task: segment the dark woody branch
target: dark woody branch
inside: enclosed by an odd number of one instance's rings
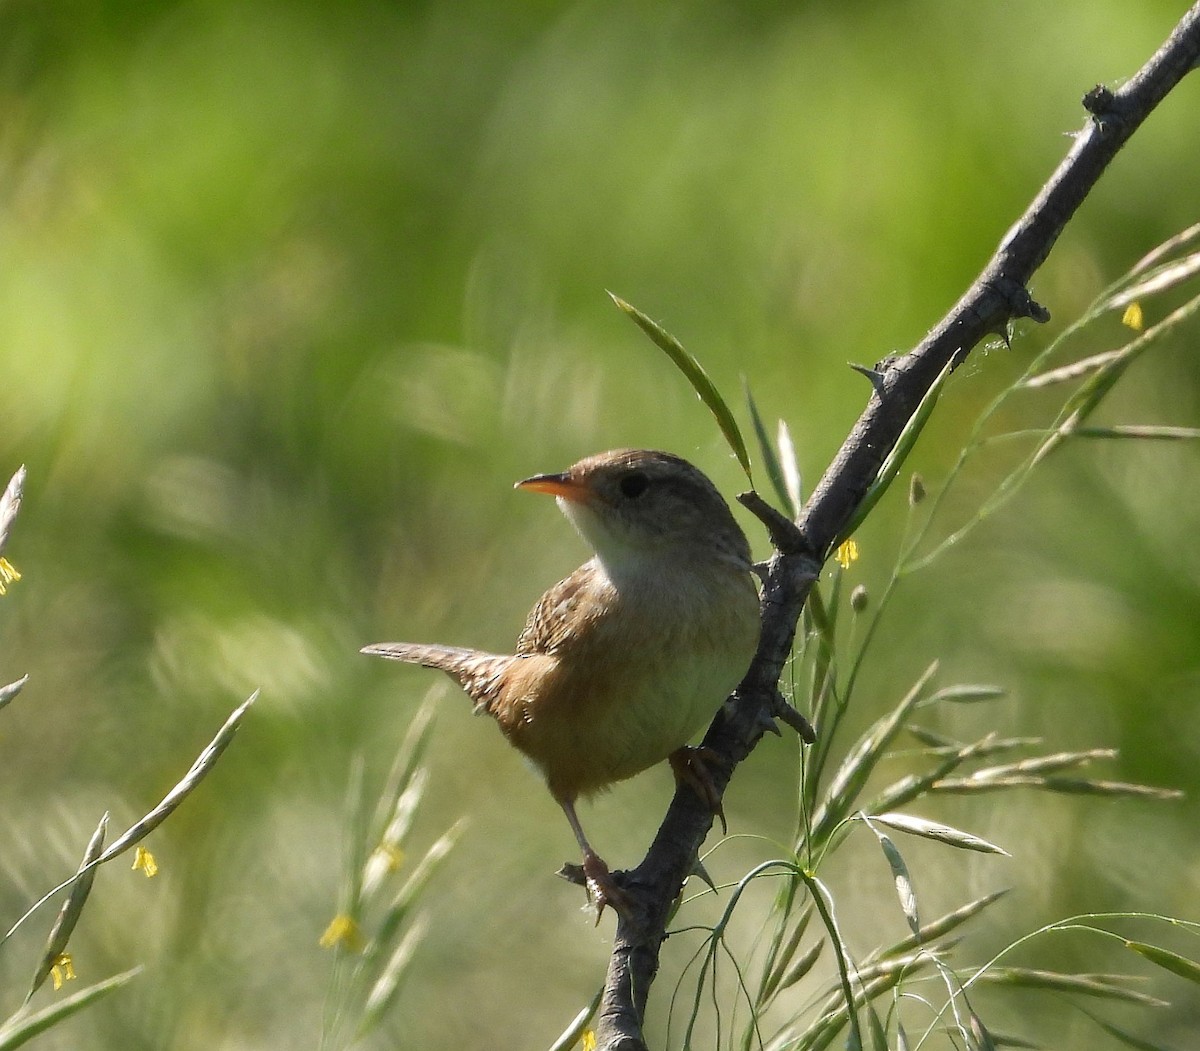
[[[763,578],[761,646],[743,682],[709,729],[703,744],[719,758],[710,771],[719,792],[779,715],[804,732],[779,706],[778,680],[790,653],[802,607],[830,549],[864,497],[910,417],[945,367],[957,368],[977,344],[989,335],[1006,333],[1011,320],[1027,317],[1043,323],[1050,315],[1028,292],[1027,284],[1112,159],[1156,106],[1200,60],[1200,2],[1190,8],[1167,40],[1135,76],[1116,91],[1096,86],[1082,99],[1089,118],[1064,159],[1019,220],[1008,231],[986,267],[951,310],[910,353],[877,364],[867,406],[794,524],[751,495],[742,501],[766,524],[776,551]],[[645,860],[622,878],[633,907],[619,918],[596,1029],[599,1051],[642,1051],[641,1023],[672,906],[712,825],[713,813],[689,787],[678,789]]]

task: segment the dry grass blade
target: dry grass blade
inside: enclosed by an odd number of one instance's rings
[[[915,894],[910,873],[901,853],[890,838],[875,827],[872,820],[861,814],[863,820],[875,835],[892,872],[895,889],[903,912],[911,930],[917,935],[921,928]]]
[[[886,788],[863,810],[872,815],[893,810],[910,802],[931,788],[964,762],[990,753],[1005,742],[993,732],[976,742],[961,746],[947,755],[938,765],[922,774],[907,775]]]
[[[23,464],[13,475],[0,498],[0,555],[2,555],[7,544],[13,522],[21,504],[24,483],[26,478],[26,469]]]
[[[1200,428],[1196,428],[1161,425],[1116,425],[1108,427],[1078,427],[1072,432],[1075,437],[1105,439],[1124,439],[1169,441],[1194,440],[1200,437]]]
[[[16,1014],[0,1031],[0,1051],[11,1051],[46,1031],[61,1021],[127,984],[144,969],[139,966],[82,989],[71,995],[55,1001],[37,1012],[27,1015]]]
[[[901,958],[894,958],[870,970],[875,976],[864,981],[853,999],[853,1007],[842,994],[837,994],[823,1006],[818,1017],[796,1042],[786,1044],[790,1048],[801,1048],[805,1051],[821,1051],[830,1046],[859,1005],[875,998],[893,988],[904,979],[919,973],[933,965],[934,959],[929,952],[920,951]]]
[[[908,724],[905,728],[908,733],[927,748],[930,752],[941,755],[955,754],[963,747],[962,742],[948,736],[915,724]]]
[[[370,899],[389,874],[397,870],[403,855],[402,848],[416,814],[428,782],[428,769],[420,768],[414,771],[407,785],[396,800],[391,818],[376,847],[372,850],[365,863],[360,892],[362,901]]]
[[[879,955],[880,959],[889,960],[943,936],[970,920],[996,901],[1007,894],[1007,889],[988,893],[944,915],[922,927],[918,933],[895,944]]]
[[[926,746],[925,754],[939,758],[957,755],[967,746],[961,742],[926,729],[909,724],[905,730]],[[1020,749],[1028,749],[1042,744],[1044,739],[1036,737],[1021,737],[1001,738],[992,733],[975,746],[974,757],[978,758],[996,755]]]
[[[798,879],[790,879],[779,889],[772,911],[774,919],[763,962],[759,981],[760,999],[762,989],[779,970],[789,956],[796,951],[799,941],[811,919],[812,909],[811,903],[803,907],[799,916],[792,924],[792,933],[788,935],[788,926],[792,918],[797,895],[803,887]]]
[[[1200,310],[1200,295],[1196,295],[1131,341],[1109,355],[1066,397],[1054,423],[1041,433],[1038,445],[985,501],[971,520],[938,543],[931,552],[906,567],[911,571],[928,564],[950,546],[960,542],[968,533],[1012,498],[1040,463],[1073,435],[1099,406],[1131,365],[1162,336],[1174,330]]]
[[[788,427],[784,419],[779,419],[777,429],[777,445],[786,488],[790,504],[798,510],[803,506],[803,486],[794,444]]]
[[[970,1009],[969,1016],[970,1028],[974,1043],[978,1051],[996,1051],[997,1046],[988,1030],[982,1021],[974,1011]]]
[[[922,702],[921,706],[926,707],[941,702],[964,703],[972,703],[989,701],[1005,697],[1008,693],[1003,687],[987,684],[958,684],[937,690],[929,698]]]
[[[1172,311],[1166,318],[1142,332],[1138,337],[1121,347],[1113,357],[1096,371],[1068,397],[1060,414],[1061,423],[1048,438],[1035,458],[1034,464],[1090,415],[1111,390],[1131,364],[1155,343],[1159,337],[1172,330],[1200,310],[1200,296],[1196,296]]]
[[[19,679],[0,688],[0,709],[4,708],[21,690],[25,686],[28,681],[28,675],[24,675]]]
[[[35,972],[24,1003],[29,1001],[46,980],[66,947],[91,890],[95,874],[92,863],[100,855],[107,829],[108,817],[107,812],[102,818],[87,845],[78,870],[80,874],[73,884],[51,928],[42,957]]]
[[[211,769],[221,754],[231,741],[241,721],[258,696],[257,690],[233,712],[214,738],[202,752],[182,780],[147,814],[124,833],[98,857],[43,895],[11,926],[0,940],[0,944],[7,940],[23,923],[56,894],[81,878],[96,867],[113,859],[137,843],[162,823],[179,805]]]
[[[1072,794],[1142,798],[1160,800],[1178,800],[1185,794],[1181,791],[1134,783],[1078,778],[1051,777],[1036,775],[1015,775],[978,780],[973,777],[940,780],[930,786],[930,791],[960,794],[1026,787],[1031,787],[1064,794]]]
[[[596,993],[589,1005],[581,1009],[557,1040],[550,1047],[547,1051],[570,1051],[580,1042],[589,1021],[594,1015],[598,1007],[603,990]]]
[[[1105,303],[1108,309],[1118,309],[1130,303],[1170,289],[1188,279],[1200,271],[1200,251],[1157,267],[1144,279],[1114,295]]]
[[[373,983],[365,1002],[357,1033],[361,1037],[373,1030],[394,1002],[401,988],[403,979],[418,946],[426,933],[427,925],[423,917],[413,923],[393,953],[379,978]]]
[[[813,914],[813,906],[810,904],[801,911],[786,942],[773,944],[767,959],[763,980],[756,1002],[760,1005],[768,1000],[780,986],[783,976],[798,949],[801,940],[807,929]]]
[[[1031,758],[1012,764],[1011,769],[1003,768],[994,768],[1017,774],[1038,773],[1045,774],[1087,765],[1096,760],[1116,759],[1118,753],[1116,749],[1091,749],[1073,752],[1064,752]]]
[[[1126,940],[1126,947],[1159,966],[1193,983],[1200,984],[1200,965],[1191,959],[1163,948],[1143,942]]]
[[[434,722],[441,700],[448,690],[448,684],[438,681],[428,690],[420,707],[411,721],[390,772],[385,789],[380,798],[374,818],[376,830],[385,828],[390,820],[401,796],[408,788],[426,752],[431,736]]]
[[[979,837],[946,825],[910,815],[895,813],[887,813],[874,816],[872,820],[906,833],[933,840],[958,848],[1007,856],[1011,856],[1006,850]]]
[[[1026,389],[1036,389],[1081,378],[1107,365],[1121,356],[1121,350],[1113,350],[1097,354],[1030,377],[1019,384]]]
[[[398,899],[408,902],[415,900],[427,883],[438,865],[455,845],[468,823],[467,818],[462,818],[453,825],[436,841],[428,849],[399,894]]]
[[[817,940],[808,950],[799,957],[795,961],[780,977],[776,988],[773,992],[785,990],[798,982],[808,974],[821,956],[827,940],[823,937]]]
[[[641,311],[610,291],[610,298],[626,314],[663,350],[687,379],[697,394],[713,415],[753,487],[753,480],[747,447],[734,418],[726,403],[701,365],[682,345],[679,341]]]
[[[920,951],[910,952],[903,955],[891,954],[880,958],[872,963],[860,966],[857,973],[860,981],[866,984],[882,979],[902,976],[905,972],[909,972],[923,960],[929,960],[929,952],[922,948]],[[938,952],[945,952],[957,945],[957,941],[950,941],[938,947]]]
[[[1183,791],[1138,783],[1132,783],[1108,780],[1047,777],[1044,781],[1044,786],[1047,790],[1067,794],[1086,794],[1093,795],[1142,798],[1166,801],[1182,799],[1184,795]]]
[[[1130,980],[1126,975],[1069,974],[1033,969],[1009,967],[1011,968],[994,968],[979,975],[978,980],[992,984],[1086,995],[1100,998],[1133,1002],[1147,1006],[1162,1007],[1170,1006],[1165,1001],[1119,984]]]
[[[1113,749],[1093,749],[1076,752],[1065,752],[1031,758],[1012,763],[980,769],[971,775],[972,780],[985,781],[1017,775],[1042,774],[1052,773],[1085,765],[1096,759],[1114,759],[1118,753]]]
[[[422,892],[439,864],[451,850],[467,824],[466,819],[460,819],[428,849],[392,902],[380,922],[377,932],[370,940],[363,955],[366,964],[378,959],[390,944],[403,921]]]
[[[855,800],[875,767],[880,757],[902,727],[905,720],[922,698],[925,690],[939,666],[935,660],[893,710],[875,723],[860,740],[857,746],[847,757],[835,775],[812,821],[811,842],[819,843],[832,834],[833,830],[853,809]]]
[[[242,720],[259,695],[257,690],[231,714],[212,740],[200,754],[184,776],[163,798],[156,806],[111,844],[93,864],[98,865],[110,861],[137,843],[162,823],[199,784],[210,771],[233,738]]]
[[[944,758],[936,767],[921,774],[910,774],[886,787],[870,804],[863,808],[868,814],[873,814],[891,811],[908,803],[929,791],[936,785],[948,781],[947,775],[971,757],[974,746],[966,746]]]
[[[1130,276],[1135,276],[1153,266],[1166,256],[1177,250],[1195,241],[1200,240],[1200,222],[1187,228],[1158,246],[1137,262],[1130,271]]]

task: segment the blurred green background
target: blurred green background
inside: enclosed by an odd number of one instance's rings
[[[508,647],[539,592],[582,560],[583,548],[549,502],[511,492],[512,481],[617,445],[666,447],[696,461],[731,496],[743,481],[708,416],[676,372],[604,296],[610,288],[662,321],[701,359],[731,400],[747,376],[767,417],[789,422],[811,487],[865,402],[868,387],[845,366],[909,348],[950,306],[1069,146],[1086,89],[1132,75],[1184,11],[1180,0],[837,3],[541,3],[7,2],[0,14],[0,473],[29,465],[26,499],[8,553],[25,577],[0,603],[2,681],[30,673],[28,688],[1,716],[0,902],[8,921],[72,867],[103,810],[122,828],[170,788],[235,704],[258,686],[263,696],[215,774],[151,840],[163,872],[151,882],[119,865],[103,871],[72,948],[83,982],[145,962],[133,986],[42,1039],[42,1048],[315,1048],[332,959],[316,941],[336,907],[345,846],[343,794],[356,754],[377,789],[433,673],[370,662],[357,647],[391,638]],[[1177,805],[1014,795],[924,809],[1013,849],[1012,861],[913,848],[909,860],[927,916],[999,885],[1016,889],[962,957],[974,962],[1038,925],[1082,909],[1144,909],[1195,918],[1200,886],[1200,578],[1198,452],[1187,445],[1110,444],[1069,447],[999,516],[902,590],[861,686],[861,723],[893,704],[933,657],[952,678],[1003,684],[1011,698],[942,726],[945,732],[1046,736],[1049,748],[1119,746],[1111,774],[1190,790]],[[464,813],[471,824],[425,901],[431,928],[380,1048],[544,1048],[602,980],[611,920],[592,930],[579,892],[551,875],[575,848],[562,814],[496,732],[447,689],[431,751],[432,781],[413,844],[417,851]],[[918,459],[932,486],[977,411],[1106,285],[1154,245],[1197,219],[1196,82],[1167,99],[1086,203],[1032,287],[1056,319],[959,370]],[[1114,421],[1198,424],[1196,326],[1140,363],[1105,414]],[[797,742],[768,740],[736,778],[726,802],[733,833],[785,837],[792,821]],[[829,871],[853,948],[862,952],[903,930],[885,864],[865,841]],[[586,808],[588,834],[615,867],[640,859],[671,789],[664,767]],[[1096,1030],[1059,1000],[1008,996],[988,1003],[988,1020],[1061,1049],[1097,1047]],[[1183,981],[1157,976],[1148,988],[1177,1004],[1159,1012],[1108,1010],[1106,1017],[1175,1049],[1195,1046],[1200,1005]],[[877,590],[887,576],[905,511],[897,497],[869,522],[851,579]],[[1089,970],[1137,966],[1097,940],[1057,936],[1023,951],[1018,962]],[[7,1012],[18,1004],[50,914],[0,952]],[[709,861],[716,879],[734,879],[778,846],[742,838]],[[662,1047],[669,991],[691,948],[669,941],[649,1029]],[[1080,355],[1124,341],[1115,319],[1082,339]],[[996,483],[986,463],[972,472],[961,516]],[[1014,427],[1046,421],[1044,399],[1005,418]],[[762,919],[747,910],[737,936],[746,945]]]

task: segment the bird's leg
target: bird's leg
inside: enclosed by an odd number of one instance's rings
[[[625,915],[629,904],[628,897],[615,882],[607,865],[592,849],[584,833],[575,810],[574,799],[558,799],[561,806],[574,833],[583,855],[582,868],[589,898],[596,907],[596,922],[597,926],[607,904],[619,913]]]
[[[701,746],[696,747],[684,746],[669,754],[668,760],[677,781],[688,785],[710,809],[720,822],[723,834],[728,834],[727,826],[720,795],[712,776],[711,765],[719,761],[719,757],[712,749]]]

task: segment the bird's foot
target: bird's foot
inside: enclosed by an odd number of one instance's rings
[[[629,915],[631,902],[628,894],[622,889],[604,861],[592,851],[584,852],[582,865],[564,864],[559,874],[570,881],[583,886],[588,894],[588,907],[595,910],[595,922],[597,926],[605,908],[611,906],[622,918]]]
[[[621,916],[628,916],[630,903],[628,896],[625,892],[615,881],[606,863],[592,851],[584,854],[582,866],[589,898],[596,911],[596,925],[598,925],[605,907],[609,905]]]
[[[720,793],[713,778],[712,767],[721,762],[721,758],[712,748],[684,746],[671,753],[668,759],[677,781],[688,785],[709,808],[720,823],[723,835],[728,833],[727,824],[723,809]]]

